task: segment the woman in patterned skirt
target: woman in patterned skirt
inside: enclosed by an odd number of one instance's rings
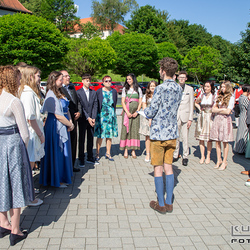
[[[1,66],[0,69],[0,156],[1,154],[0,161],[0,238],[10,234],[10,245],[14,245],[27,237],[27,231],[21,231],[20,227],[20,219],[21,207],[26,206],[29,202],[34,200],[34,188],[30,164],[26,148],[29,141],[29,133],[25,117],[23,106],[21,102],[17,97],[18,87],[20,84],[21,75],[19,70],[13,66]],[[11,223],[9,222],[7,214],[9,210],[11,218]]]
[[[225,170],[227,166],[227,159],[229,148],[229,142],[233,141],[233,131],[232,120],[230,115],[234,106],[234,101],[233,90],[230,82],[226,81],[221,84],[219,94],[215,103],[212,109],[212,113],[215,113],[215,117],[213,123],[210,133],[210,140],[216,141],[217,163],[214,168],[221,170]],[[221,142],[223,142],[224,150],[223,154],[224,156],[222,162],[221,155]]]
[[[98,112],[96,120],[95,133],[93,135],[97,137],[96,146],[96,160],[99,161],[99,153],[102,142],[105,137],[106,139],[106,152],[105,157],[111,161],[115,161],[111,156],[110,149],[111,151],[112,138],[118,136],[118,129],[116,113],[117,94],[116,90],[111,88],[111,84],[112,80],[109,75],[103,77],[102,81],[104,86],[103,88],[97,90],[98,108]]]
[[[120,141],[120,150],[124,150],[124,158],[128,158],[128,150],[132,150],[132,158],[136,158],[135,150],[140,149],[140,137],[139,132],[140,122],[140,118],[137,111],[141,110],[142,96],[142,92],[137,82],[136,77],[133,73],[127,75],[123,90],[122,91],[122,105],[123,109],[122,122],[121,136]]]
[[[195,136],[198,141],[199,139],[199,144],[200,148],[201,158],[199,163],[202,164],[205,162],[207,164],[211,163],[210,162],[210,156],[212,148],[212,142],[210,139],[210,132],[212,125],[212,107],[214,103],[214,83],[210,81],[206,81],[204,85],[204,94],[202,94],[197,98],[195,102],[195,106],[197,107],[200,112],[198,116],[197,123],[196,122]],[[207,157],[205,161],[205,158],[205,142],[207,142]]]
[[[150,162],[150,132],[151,120],[153,119],[147,119],[146,117],[142,116],[141,119],[141,123],[139,133],[145,136],[145,140],[146,152],[145,162]],[[152,81],[149,82],[147,86],[146,93],[143,97],[142,100],[142,106],[143,110],[147,107],[149,107],[151,102],[155,87],[158,85],[157,82],[152,80]]]
[[[247,85],[243,85],[242,88],[243,92],[241,96],[239,98],[239,105],[240,113],[238,126],[234,148],[233,150],[237,153],[241,154],[245,153],[247,144],[248,130],[246,122],[247,116],[247,110],[249,102],[248,96],[249,90],[249,86]]]

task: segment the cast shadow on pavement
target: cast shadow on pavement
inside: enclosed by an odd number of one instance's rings
[[[40,186],[40,193],[36,197],[41,199],[45,202],[41,205],[36,207],[25,207],[21,214],[20,224],[22,228],[27,229],[29,233],[34,232],[40,234],[43,227],[47,227],[50,229],[54,229],[55,222],[62,221],[62,223],[66,221],[61,217],[66,215],[68,206],[71,200],[77,197],[81,191],[79,188],[84,180],[85,179],[81,177],[88,171],[88,167],[79,172],[75,173],[72,178],[72,183],[66,188],[58,188],[47,186]],[[34,179],[35,187],[39,187],[39,173],[33,177]],[[42,230],[42,235],[46,231]]]

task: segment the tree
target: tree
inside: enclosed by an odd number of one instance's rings
[[[88,73],[92,75],[99,74],[104,74],[110,69],[111,69],[116,60],[116,54],[112,47],[110,46],[109,42],[98,37],[89,40],[85,39],[70,39],[70,47],[69,51],[65,57],[64,64],[69,71],[76,74],[81,76],[85,73]]]
[[[184,47],[178,47],[178,48],[183,55],[186,55],[189,50],[196,46],[210,46],[211,44],[212,34],[208,33],[205,27],[201,25],[195,24],[189,24],[189,20],[173,20],[171,25],[175,25],[179,33],[179,36],[183,37],[186,41],[186,46]]]
[[[91,39],[95,37],[97,37],[101,35],[101,33],[98,26],[96,26],[90,22],[88,22],[86,23],[81,25],[80,27],[82,34],[82,38]]]
[[[74,27],[74,25],[78,23],[79,18],[75,16],[77,9],[74,4],[74,0],[44,0],[46,1],[40,0],[21,0],[20,2],[28,9],[33,12],[34,15],[40,16],[55,24],[60,31],[65,32],[70,32],[71,30],[70,28]]]
[[[162,42],[164,43],[155,44],[157,45],[158,53],[158,59],[160,60],[165,57],[170,57],[176,60],[180,66],[182,63],[182,57],[175,45],[169,42]]]
[[[165,11],[156,10],[155,7],[153,7],[149,5],[145,5],[136,10],[132,12],[130,21],[125,22],[126,27],[128,28],[126,31],[127,33],[132,32],[142,33],[146,34],[151,35],[154,37],[156,43],[164,42],[165,41],[169,41],[167,22],[168,18],[168,13]]]
[[[221,58],[219,51],[211,47],[205,46],[198,46],[193,48],[188,52],[183,61],[183,63],[187,68],[188,73],[193,77],[197,76],[200,81],[206,81],[209,76],[218,74],[218,73],[222,66],[222,62],[220,58]]]
[[[61,33],[56,27],[55,25],[47,21],[43,18],[32,15],[24,14],[16,14],[14,15],[5,15],[0,18],[0,64],[4,65],[9,64],[16,64],[21,61],[23,61],[29,64],[34,65],[41,69],[44,75],[48,74],[50,71],[58,69],[61,67],[61,61],[68,49],[66,40]]]
[[[151,73],[151,77],[159,80],[158,81],[160,84],[159,66],[158,62],[163,58],[166,57],[170,57],[174,59],[178,62],[179,66],[181,66],[182,62],[182,57],[175,45],[169,42],[162,42],[164,43],[160,43],[156,44],[157,48],[157,58],[155,62],[155,67],[153,71]]]
[[[118,23],[123,23],[125,15],[131,10],[137,7],[137,2],[134,0],[102,0],[101,3],[97,1],[92,1],[92,11],[93,11],[91,15],[93,17],[94,23],[100,25],[101,30],[103,30],[108,29],[113,31],[117,24]]]
[[[41,16],[41,4],[42,0],[19,0],[19,2],[23,4],[24,7],[31,11],[32,11],[33,14],[39,16]]]
[[[234,64],[236,66],[235,67],[240,74],[241,78],[240,80],[242,80],[250,84],[250,21],[247,25],[247,27],[246,31],[241,33],[242,38],[238,46],[234,52],[234,55],[237,56]]]
[[[112,35],[107,38],[113,48],[117,54],[117,60],[114,68],[114,72],[123,76],[125,76],[129,73],[133,73],[137,75],[145,74],[150,77],[156,73],[152,72],[155,70],[155,62],[158,58],[157,52],[157,48],[154,39],[150,35],[134,33],[129,33],[122,35],[118,32],[114,32]]]

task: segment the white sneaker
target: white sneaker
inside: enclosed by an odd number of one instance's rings
[[[42,204],[43,202],[44,201],[38,198],[37,197],[34,201],[30,202],[29,203],[27,206],[38,206]]]
[[[62,183],[59,187],[60,188],[67,188],[68,186],[66,184]]]
[[[245,183],[245,186],[250,187],[250,182],[249,181]]]

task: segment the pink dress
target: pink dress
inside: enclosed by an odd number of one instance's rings
[[[210,134],[210,140],[215,141],[230,142],[234,140],[233,137],[233,129],[231,116],[229,115],[216,114],[213,122]],[[234,98],[233,95],[230,99],[228,107],[222,106],[221,103],[219,103],[218,108],[230,108],[232,111],[234,104]]]

